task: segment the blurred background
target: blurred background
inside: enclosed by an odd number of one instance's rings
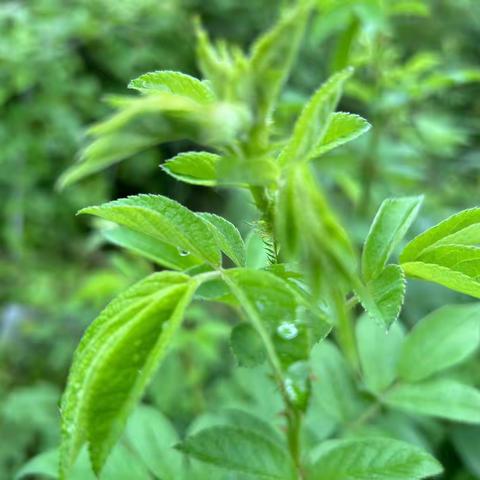
[[[55,189],[56,179],[74,160],[85,141],[85,128],[110,112],[102,97],[112,93],[126,93],[127,81],[147,71],[161,69],[178,70],[197,76],[192,18],[199,15],[212,37],[221,37],[245,47],[276,18],[280,6],[290,2],[275,0],[2,0],[0,8],[0,479],[10,479],[26,461],[59,444],[59,401],[74,349],[85,328],[114,295],[154,269],[148,262],[107,245],[91,227],[92,219],[74,216],[81,207],[140,192],[159,193],[173,197],[193,209],[223,213],[243,231],[254,217],[253,207],[243,195],[184,185],[163,174],[157,165],[189,145],[179,141],[147,151],[60,192]],[[339,109],[363,115],[374,128],[359,140],[330,154],[318,167],[318,175],[359,246],[382,199],[390,195],[427,194],[423,213],[414,228],[419,231],[459,209],[478,205],[480,175],[480,0],[318,0],[299,58],[277,113],[278,130],[290,128],[304,101],[330,73],[351,64],[357,68]],[[253,370],[237,368],[227,342],[233,315],[222,307],[194,305],[169,357],[150,389],[145,403],[168,417],[180,432],[193,427],[218,406],[240,405],[272,417],[274,393],[253,385],[262,385],[262,376]],[[469,456],[437,428],[426,438],[447,468],[446,479],[480,478],[480,453]],[[409,288],[403,319],[407,325],[446,301],[460,301],[459,297],[440,288],[419,284]],[[248,247],[262,259],[261,240],[251,239]],[[480,385],[480,363],[477,358],[471,370]],[[480,442],[480,430],[469,433]]]

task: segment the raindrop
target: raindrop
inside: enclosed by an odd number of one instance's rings
[[[182,249],[179,247],[177,247],[177,251],[178,250],[180,256],[184,257],[190,255],[190,252],[188,250]]]
[[[296,325],[294,323],[285,321],[286,322],[283,322],[278,326],[277,331],[278,335],[285,340],[291,340],[298,336],[298,329]]]

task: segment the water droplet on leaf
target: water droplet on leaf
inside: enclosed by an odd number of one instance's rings
[[[298,328],[293,322],[289,322],[285,321],[280,324],[277,329],[277,334],[282,338],[285,340],[291,340],[298,336]]]
[[[180,256],[184,257],[190,255],[190,252],[188,250],[182,249],[179,247],[177,249],[179,253]]]

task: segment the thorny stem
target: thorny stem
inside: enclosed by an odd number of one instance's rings
[[[263,327],[261,320],[255,310],[247,311],[250,306],[248,300],[242,301],[243,292],[235,285],[229,284],[237,298],[241,301],[251,320],[255,322],[255,326],[261,336],[267,352],[267,354],[274,370],[275,378],[283,399],[287,421],[287,442],[291,458],[296,468],[298,480],[302,480],[305,478],[301,461],[301,434],[303,419],[303,412],[294,406],[288,396],[285,390],[285,384],[284,373],[269,334]],[[274,203],[270,197],[267,189],[260,187],[251,187],[250,189],[252,196],[266,226],[268,232],[271,236],[275,255],[275,262],[278,262],[277,254],[278,252],[274,231]]]

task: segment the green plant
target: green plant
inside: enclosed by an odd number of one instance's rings
[[[62,443],[60,451],[60,478],[66,478],[83,445],[87,443],[93,470],[99,475],[125,424],[182,321],[185,311],[192,300],[221,302],[237,310],[243,320],[231,330],[231,347],[240,365],[252,367],[267,362],[283,406],[285,438],[270,423],[241,415],[188,436],[176,446],[194,463],[171,462],[175,478],[212,478],[208,465],[226,470],[230,478],[307,479],[315,480],[424,478],[441,473],[441,465],[426,451],[413,444],[420,414],[479,424],[480,392],[465,378],[447,369],[468,360],[478,345],[478,304],[445,307],[424,318],[407,337],[396,323],[405,297],[406,277],[419,278],[480,299],[479,269],[480,209],[465,210],[418,235],[404,247],[397,263],[389,263],[419,211],[423,197],[404,197],[384,200],[374,220],[360,255],[327,200],[310,162],[360,136],[370,128],[368,122],[357,115],[336,111],[344,85],[354,72],[349,67],[336,73],[314,93],[301,112],[290,135],[279,135],[273,118],[278,97],[293,65],[310,8],[306,1],[286,12],[274,28],[256,40],[248,55],[222,42],[213,44],[198,25],[198,62],[206,81],[173,71],[148,72],[129,84],[142,95],[109,99],[118,112],[89,130],[94,139],[83,153],[82,161],[66,172],[59,182],[64,186],[162,141],[187,139],[210,150],[181,153],[162,165],[165,172],[182,181],[196,185],[239,188],[250,193],[260,215],[253,228],[263,239],[269,264],[251,268],[241,234],[228,220],[214,214],[194,212],[162,195],[136,195],[79,211],[119,225],[103,232],[107,239],[169,269],[150,275],[113,300],[88,329],[76,352],[62,404]],[[353,317],[359,303],[367,315],[354,324]],[[322,432],[315,432],[311,411],[321,418]],[[362,428],[378,416],[379,424],[372,423],[370,437]],[[413,420],[400,412],[414,412]],[[380,328],[391,333],[382,337]]]

